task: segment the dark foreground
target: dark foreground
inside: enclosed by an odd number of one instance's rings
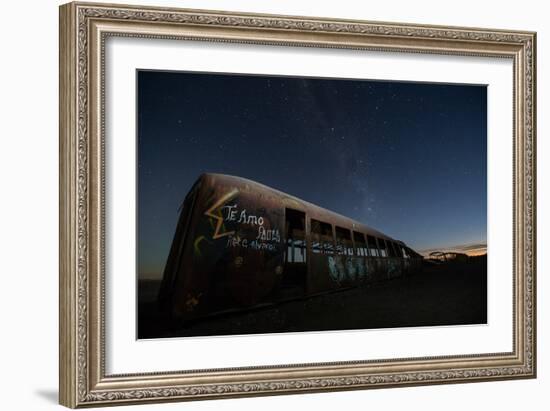
[[[335,330],[447,325],[482,324],[487,322],[487,293],[486,256],[470,258],[468,262],[425,267],[423,272],[410,276],[372,284],[362,288],[357,288],[314,297],[304,300],[296,300],[243,312],[220,315],[202,319],[187,325],[171,324],[158,313],[154,299],[159,282],[141,281],[139,288],[138,338],[149,338],[220,335]]]

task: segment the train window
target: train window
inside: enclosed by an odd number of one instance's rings
[[[378,243],[381,257],[386,257],[388,256],[386,244],[385,240],[383,239],[378,238]]]
[[[392,242],[388,240],[385,240],[386,242],[387,256],[390,257],[395,257],[393,249]]]
[[[334,242],[332,230],[332,225],[327,223],[312,219],[311,222],[311,229],[312,249],[313,253],[319,254],[320,253],[328,254],[332,254],[334,250]]]
[[[350,230],[346,229],[336,226],[336,250],[338,254],[343,255],[353,255],[353,245]]]
[[[394,246],[396,254],[397,257],[401,257],[401,248],[399,244],[398,243],[394,243]]]
[[[285,209],[286,223],[285,225],[286,229],[286,239],[287,245],[285,262],[289,263],[306,263],[306,250],[305,227],[305,213],[291,209]]]
[[[395,245],[396,253],[399,258],[403,257],[402,250],[402,248],[400,244],[396,243],[393,245]]]
[[[353,239],[354,239],[356,255],[359,256],[368,256],[368,252],[367,243],[366,243],[364,234],[354,231],[353,234]]]
[[[409,256],[407,252],[405,247],[400,246],[400,247],[402,254],[403,258],[409,258]]]
[[[390,257],[397,257],[398,255],[396,251],[395,245],[396,244],[391,241],[387,241],[388,249],[388,253]]]
[[[373,257],[377,257],[380,255],[379,252],[377,244],[375,238],[369,235],[367,235],[367,241],[369,253],[369,255]]]

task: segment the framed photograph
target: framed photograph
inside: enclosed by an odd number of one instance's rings
[[[528,378],[536,377],[535,200],[535,100],[536,33],[511,31],[84,3],[70,3],[60,7],[60,403],[70,408],[136,403]]]

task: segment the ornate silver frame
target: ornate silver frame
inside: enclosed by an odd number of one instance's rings
[[[536,377],[535,260],[536,247],[535,180],[535,102],[536,34],[528,32],[322,19],[313,18],[84,3],[70,3],[60,7],[60,403],[69,407],[97,406],[157,401],[205,399],[257,395],[405,386]],[[214,370],[180,371],[134,375],[106,375],[104,364],[104,248],[103,96],[104,42],[108,36],[122,36],[250,43],[254,44],[342,48],[407,52],[500,57],[514,60],[514,118],[514,348],[512,352],[465,356],[399,359]]]

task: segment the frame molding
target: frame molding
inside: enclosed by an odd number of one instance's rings
[[[404,386],[536,377],[536,213],[535,136],[536,34],[529,32],[323,19],[299,17],[84,3],[70,3],[60,7],[60,311],[60,403],[71,408],[157,401],[207,399],[226,397]],[[514,347],[513,352],[476,355],[292,365],[125,375],[106,375],[104,363],[104,207],[104,44],[108,36],[120,36],[295,46],[362,49],[413,53],[487,56],[513,59],[514,65]]]

